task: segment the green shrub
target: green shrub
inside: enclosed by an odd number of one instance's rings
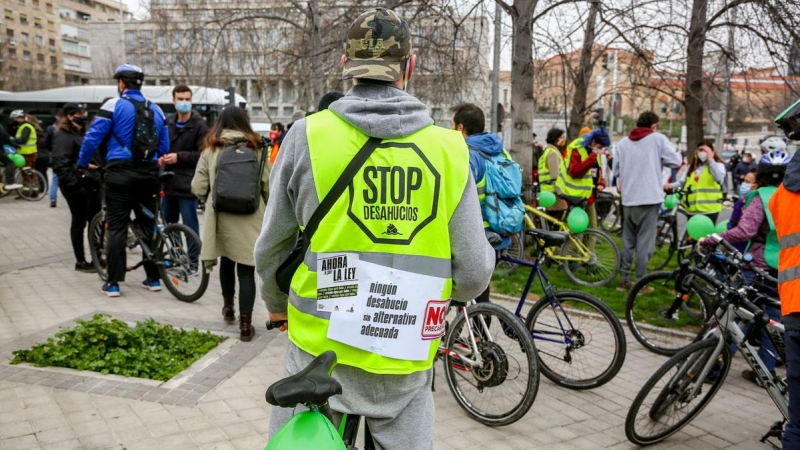
[[[182,371],[227,338],[206,332],[181,330],[157,323],[152,319],[137,323],[133,329],[124,322],[107,315],[97,314],[90,320],[77,320],[77,326],[70,329],[62,329],[52,338],[27,350],[13,351],[12,365],[24,362],[39,366],[52,366],[94,371],[104,374],[112,374],[165,381]]]

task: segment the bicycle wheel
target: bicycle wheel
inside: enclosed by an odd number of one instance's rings
[[[710,306],[713,302],[713,295],[703,290],[691,280],[685,281],[681,291],[688,294],[679,293],[675,285],[676,276],[671,272],[663,271],[649,274],[634,284],[627,297],[625,311],[627,323],[635,338],[647,349],[658,354],[670,356],[692,343],[703,329],[711,312]],[[686,310],[692,311],[687,315]]]
[[[570,280],[577,284],[590,287],[598,287],[607,285],[614,280],[619,271],[621,262],[619,250],[616,244],[608,234],[596,229],[590,228],[580,234],[571,234],[568,240],[564,244],[561,249],[559,261]]]
[[[696,417],[712,399],[722,385],[731,365],[731,358],[727,343],[723,347],[721,353],[716,356],[717,339],[707,339],[693,344],[671,357],[646,383],[635,399],[627,415],[625,429],[628,439],[638,445],[650,445],[662,441],[678,431]],[[705,378],[699,376],[706,365],[715,356],[717,360]],[[698,390],[695,395],[691,393],[697,386]]]
[[[600,229],[606,232],[615,234],[621,232],[622,228],[622,219],[620,198],[616,198],[611,206],[609,211],[601,217],[597,218]]]
[[[89,245],[92,262],[97,273],[103,281],[107,281],[107,244],[108,240],[107,231],[107,224],[105,218],[105,212],[101,211],[96,214],[91,221],[89,227]]]
[[[600,386],[613,379],[623,365],[626,353],[626,342],[623,329],[618,319],[609,307],[591,295],[575,291],[555,292],[552,305],[547,296],[543,297],[531,308],[526,319],[526,326],[536,341],[537,353],[542,372],[548,379],[561,386],[573,389],[587,389]]]
[[[24,186],[16,191],[18,197],[28,201],[38,201],[45,197],[48,193],[48,183],[46,177],[40,172],[27,167],[17,171],[15,178],[15,182]]]
[[[209,281],[209,274],[201,267],[202,263],[199,258],[201,246],[200,240],[193,230],[183,224],[176,223],[168,225],[161,231],[158,244],[156,248],[160,248],[160,255],[157,255],[157,263],[161,277],[167,289],[179,300],[187,302],[194,302],[204,294]]]
[[[534,402],[539,387],[539,372],[534,344],[528,331],[520,320],[509,311],[497,305],[489,303],[480,303],[467,307],[467,313],[479,354],[483,361],[483,365],[473,365],[458,355],[471,359],[476,359],[463,313],[459,313],[449,326],[444,341],[443,358],[447,383],[457,403],[476,421],[489,426],[499,426],[514,423],[526,414]]]
[[[649,261],[648,266],[648,271],[658,271],[663,269],[671,262],[673,257],[677,250],[678,242],[678,233],[674,216],[664,222],[657,232],[654,252]]]
[[[525,256],[524,249],[524,236],[523,232],[513,234],[510,238],[512,242],[510,246],[506,249],[502,250],[502,253],[511,257],[518,259],[523,260]],[[507,276],[515,272],[519,266],[518,264],[506,261],[498,260],[495,267],[494,272],[497,275]]]

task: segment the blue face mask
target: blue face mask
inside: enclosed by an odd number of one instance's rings
[[[746,197],[750,192],[753,186],[749,183],[742,183],[739,188],[739,193],[740,197]]]
[[[190,112],[192,107],[192,103],[187,101],[178,101],[175,106],[176,110],[180,113],[184,114]]]

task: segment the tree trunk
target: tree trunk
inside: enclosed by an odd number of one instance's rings
[[[513,124],[511,144],[509,150],[514,160],[521,165],[524,185],[530,185],[533,165],[532,130],[531,123],[534,113],[533,82],[532,27],[537,0],[515,0],[513,7],[515,14],[512,14],[514,35],[512,57],[511,81],[512,85],[511,102],[511,116]],[[524,192],[526,203],[530,200],[530,192],[526,188]]]
[[[587,108],[586,110],[588,90],[596,59],[594,58],[593,51],[596,35],[596,22],[600,7],[600,0],[595,0],[591,2],[591,6],[587,22],[585,38],[581,55],[580,64],[577,75],[574,81],[574,90],[570,119],[567,134],[571,140],[578,136],[579,132],[582,127],[587,113]]]
[[[706,27],[708,0],[693,0],[692,12],[688,40],[686,75],[685,86],[685,112],[687,131],[687,157],[691,157],[697,145],[704,137],[703,120],[705,114],[703,103],[704,97],[703,74],[704,47],[707,31]]]

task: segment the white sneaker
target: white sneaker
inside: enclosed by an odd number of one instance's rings
[[[4,187],[4,189],[8,191],[21,189],[24,186],[21,184],[6,184]]]

